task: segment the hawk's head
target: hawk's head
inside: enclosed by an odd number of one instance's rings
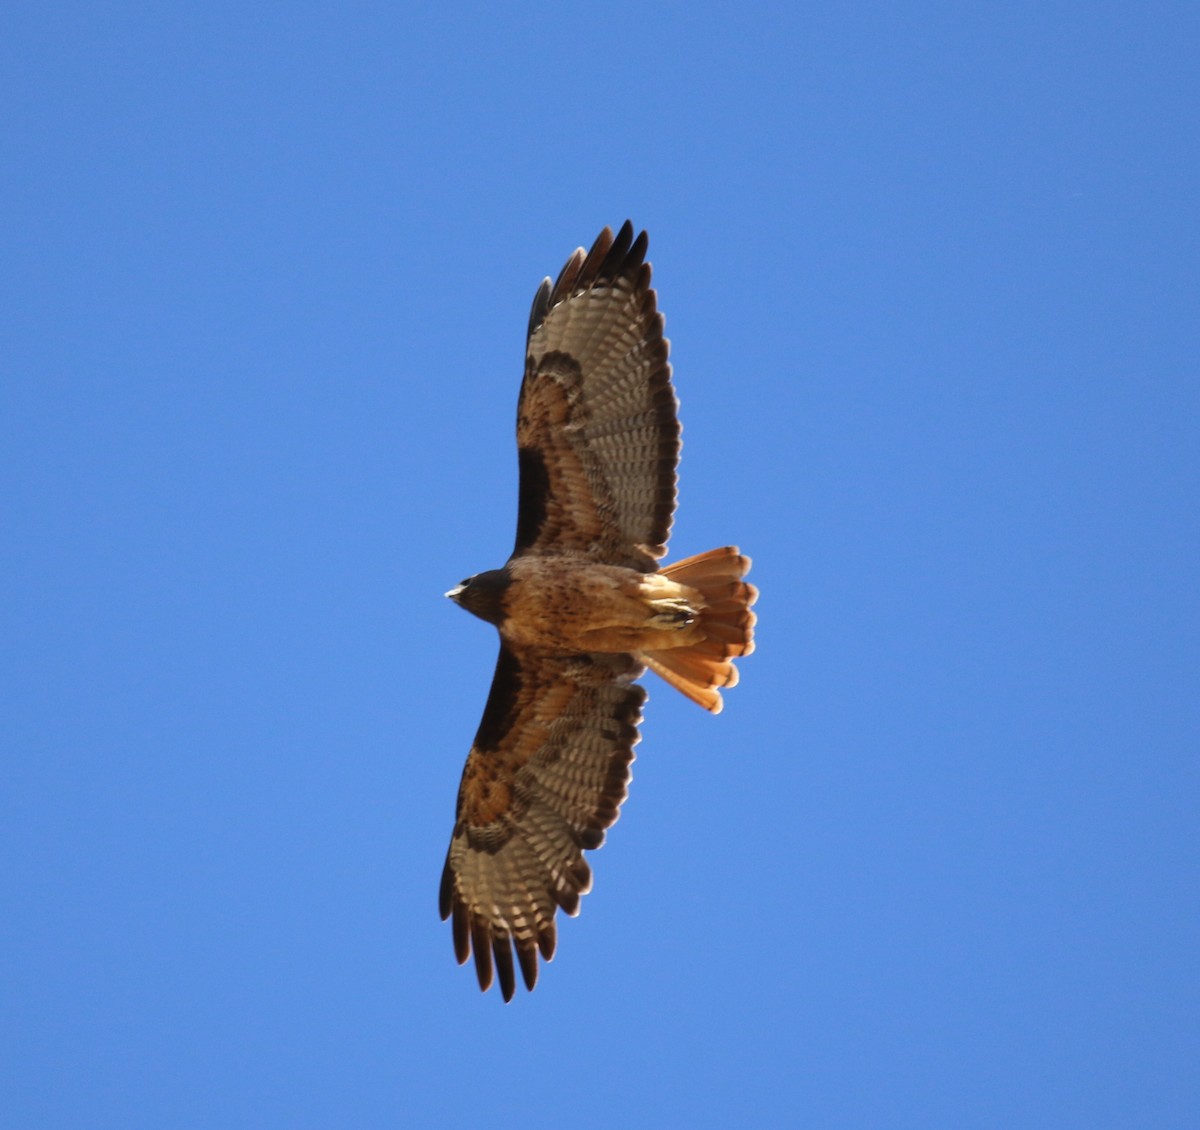
[[[505,619],[504,596],[512,580],[506,569],[486,571],[466,579],[444,594],[462,607],[482,619],[497,626]]]

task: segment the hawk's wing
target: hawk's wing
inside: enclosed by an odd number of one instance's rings
[[[505,1001],[515,993],[513,947],[527,988],[533,989],[537,975],[537,951],[548,960],[555,950],[555,908],[577,914],[579,897],[591,888],[591,872],[581,852],[600,846],[626,795],[645,691],[632,683],[645,669],[629,655],[548,656],[514,651],[503,643],[484,715],[464,770],[458,798],[456,822],[441,882],[440,912],[443,919],[452,916],[457,961],[464,964],[473,948],[480,987],[486,991],[493,979],[493,958]]]
[[[665,551],[675,503],[680,431],[661,314],[657,311],[649,264],[644,261],[648,240],[644,231],[635,240],[628,220],[616,237],[605,227],[589,252],[575,251],[552,286],[547,278],[535,296],[530,320],[526,364],[518,411],[520,486],[517,539],[513,555],[579,550],[598,560],[650,571]]]

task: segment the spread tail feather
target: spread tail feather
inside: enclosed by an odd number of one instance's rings
[[[751,608],[759,595],[755,586],[743,580],[751,565],[750,558],[740,554],[737,547],[727,546],[681,560],[663,568],[661,573],[671,580],[695,590],[701,598],[698,621],[705,634],[698,642],[676,648],[641,652],[639,657],[657,674],[687,697],[713,713],[719,713],[723,704],[719,688],[736,686],[739,674],[732,660],[753,652],[753,628],[757,618]]]

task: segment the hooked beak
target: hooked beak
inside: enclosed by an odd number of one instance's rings
[[[444,597],[457,601],[466,587],[461,583],[455,586],[444,594]]]

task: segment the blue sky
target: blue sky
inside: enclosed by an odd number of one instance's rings
[[[0,428],[3,709],[0,713],[0,1121],[11,1127],[443,1126],[1192,1127],[1198,1124],[1199,491],[1200,21],[1192,5],[523,5],[146,5],[9,4],[0,20],[3,96]],[[463,575],[502,563],[515,524],[514,412],[530,298],[573,248],[628,216],[648,230],[686,431],[674,556],[734,541],[755,557],[760,646],[716,719],[654,681],[630,798],[536,992],[505,1006],[456,964],[435,901],[458,778],[494,665],[495,635],[440,596]]]

